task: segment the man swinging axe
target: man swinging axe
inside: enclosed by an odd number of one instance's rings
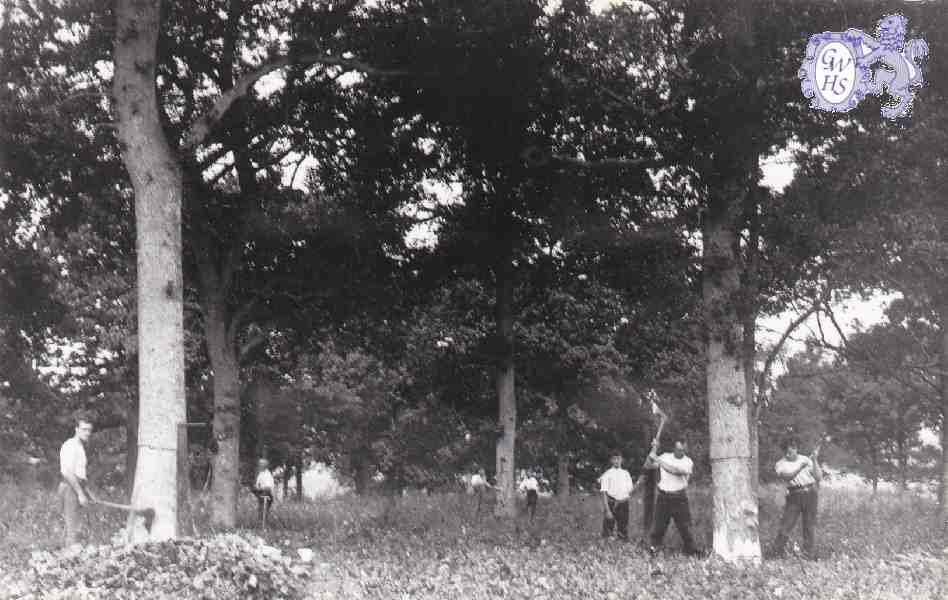
[[[650,538],[649,553],[655,555],[663,540],[669,523],[673,520],[682,539],[684,554],[691,556],[700,555],[691,532],[691,516],[687,493],[687,487],[693,471],[693,460],[686,455],[686,443],[682,436],[675,436],[673,451],[658,455],[658,444],[654,442],[648,458],[646,468],[656,469],[660,472],[653,527]]]
[[[818,505],[818,487],[823,475],[818,462],[819,444],[809,457],[798,453],[799,441],[794,437],[789,437],[781,444],[785,455],[774,465],[777,476],[785,482],[787,487],[787,494],[779,531],[770,555],[777,557],[783,556],[789,536],[795,527],[797,521],[802,515],[802,525],[805,557],[815,559],[815,533]]]
[[[652,529],[654,518],[656,487],[658,479],[658,472],[654,469],[649,468],[650,463],[647,458],[642,467],[641,473],[636,483],[636,487],[643,490],[643,524],[642,528],[644,541],[647,545],[649,535]],[[668,417],[660,408],[656,400],[657,395],[654,390],[649,390],[648,394],[652,415],[661,418],[655,435],[652,441],[651,447],[656,448]]]

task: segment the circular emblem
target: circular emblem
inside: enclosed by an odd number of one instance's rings
[[[860,63],[863,53],[862,41],[856,31],[851,30],[847,32],[826,32],[811,36],[808,43],[804,62],[798,74],[803,95],[811,100],[811,107],[831,112],[847,112],[858,105],[866,95],[868,83],[868,68]]]

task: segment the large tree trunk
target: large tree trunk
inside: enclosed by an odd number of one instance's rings
[[[515,460],[516,411],[515,388],[515,371],[513,357],[513,288],[512,265],[508,254],[499,261],[496,274],[496,320],[499,355],[496,376],[496,388],[499,406],[498,414],[499,428],[496,450],[496,463],[497,501],[495,507],[495,515],[499,517],[516,517]]]
[[[750,458],[751,484],[756,497],[759,490],[759,474],[758,405],[760,400],[756,386],[757,353],[756,340],[756,326],[758,309],[757,296],[759,292],[760,234],[760,218],[759,195],[755,193],[748,193],[745,198],[745,217],[747,221],[747,239],[744,251],[745,255],[743,277],[741,278],[742,294],[738,312],[743,332],[742,347],[742,356],[744,363],[745,395],[747,406]],[[734,236],[734,251],[737,256],[741,252],[739,236]]]
[[[948,325],[944,324],[948,314],[948,310],[944,310],[942,316],[942,320],[940,356],[941,373],[940,378],[941,408],[942,413],[941,428],[941,439],[942,453],[940,491],[939,497],[940,507],[940,519],[948,528]]]
[[[558,455],[557,472],[557,496],[561,499],[567,499],[570,493],[570,457],[568,453],[562,453]]]
[[[184,354],[181,231],[182,180],[179,165],[166,140],[158,112],[155,77],[156,50],[160,20],[160,1],[117,0],[113,93],[123,160],[129,173],[135,192],[136,225],[139,388],[138,456],[132,502],[134,506],[155,508],[155,516],[150,535],[151,540],[169,539],[177,536],[177,424],[185,420]]]
[[[727,561],[748,560],[759,562],[761,557],[758,527],[758,508],[751,480],[749,422],[742,348],[742,326],[736,311],[736,302],[741,288],[737,258],[734,250],[735,232],[725,204],[707,213],[704,232],[703,300],[707,322],[707,384],[713,507],[713,550]],[[727,198],[717,198],[716,202],[727,202]]]
[[[219,527],[232,528],[236,526],[237,498],[239,488],[240,416],[239,373],[235,342],[228,331],[226,300],[212,287],[214,282],[208,282],[208,273],[202,268],[202,280],[205,290],[205,303],[206,339],[213,375],[213,390],[214,398],[213,431],[216,449],[213,459],[212,504],[212,523]]]

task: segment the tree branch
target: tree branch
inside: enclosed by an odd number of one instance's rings
[[[796,329],[811,316],[814,312],[818,311],[823,303],[823,299],[816,299],[809,308],[790,323],[766,357],[764,365],[757,377],[757,386],[760,395],[762,395],[773,364],[787,340]],[[756,404],[760,405],[761,401]]]
[[[249,354],[262,344],[266,342],[268,338],[261,333],[258,333],[240,347],[238,354],[238,363],[242,363]]]
[[[616,170],[630,168],[644,169],[649,168],[657,168],[669,166],[669,162],[663,159],[650,158],[624,159],[611,158],[589,161],[577,158],[554,154],[545,153],[535,146],[530,146],[520,155],[529,167],[560,166],[593,170]]]
[[[323,54],[302,54],[298,56],[282,56],[261,65],[254,70],[241,76],[230,89],[222,93],[217,99],[211,109],[197,119],[190,127],[181,140],[184,149],[192,149],[204,142],[209,136],[211,131],[236,101],[247,95],[253,86],[264,76],[292,65],[317,64],[338,66],[351,70],[361,71],[367,74],[377,76],[407,76],[415,74],[409,71],[380,69],[358,60]]]

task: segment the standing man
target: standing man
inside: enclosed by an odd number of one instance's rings
[[[486,473],[484,468],[480,468],[471,478],[471,487],[477,499],[476,511],[476,515],[480,514],[482,503],[487,489],[492,487],[487,478]]]
[[[776,474],[787,484],[787,494],[779,531],[772,552],[775,557],[783,555],[788,537],[795,527],[797,519],[802,515],[802,525],[805,556],[815,559],[815,532],[818,504],[817,486],[823,477],[818,462],[818,448],[813,451],[812,459],[798,453],[799,442],[794,438],[789,438],[781,445],[785,455],[775,465]]]
[[[68,547],[79,543],[80,517],[80,510],[96,500],[87,488],[87,458],[84,446],[90,438],[93,428],[91,418],[83,413],[78,413],[75,417],[75,434],[63,443],[60,450],[60,468],[62,479],[58,488],[58,493],[62,499],[65,525],[65,546]]]
[[[275,484],[272,473],[269,468],[269,464],[267,458],[260,458],[258,461],[258,470],[253,489],[252,491],[258,500],[258,516],[262,527],[266,529],[269,511],[273,501],[273,491]]]
[[[607,538],[611,536],[613,529],[617,529],[618,538],[623,541],[628,541],[629,504],[629,499],[634,488],[634,483],[629,472],[622,468],[622,457],[621,452],[615,450],[610,457],[611,468],[606,471],[599,479],[600,489],[602,494],[604,515],[602,529],[602,537]]]
[[[519,490],[526,493],[526,501],[527,507],[530,512],[531,520],[534,518],[538,501],[538,493],[539,483],[534,473],[528,473],[527,476],[522,480],[519,486]]]
[[[657,553],[657,548],[661,546],[669,522],[673,519],[683,542],[683,549],[686,555],[696,555],[700,554],[695,545],[691,530],[691,518],[687,492],[687,486],[693,471],[693,460],[686,455],[686,443],[682,438],[675,438],[674,451],[657,455],[657,447],[653,445],[646,464],[646,468],[659,469],[658,489],[655,504],[654,523],[650,539],[649,552],[653,555]]]

